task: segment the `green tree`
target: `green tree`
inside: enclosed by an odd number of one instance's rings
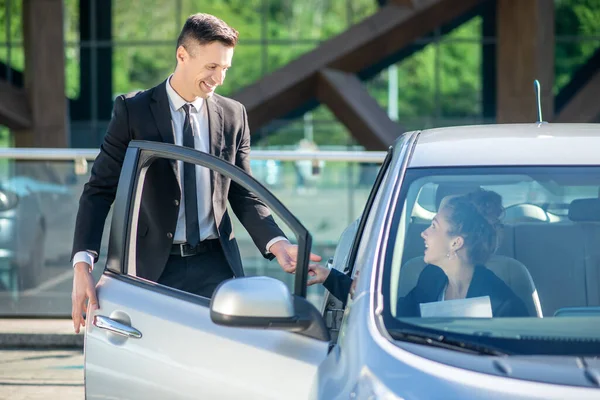
[[[556,0],[555,21],[556,36],[571,37],[576,35],[591,37],[600,35],[600,0]],[[569,81],[579,66],[583,65],[600,46],[600,41],[596,39],[578,41],[558,41],[555,48],[555,70],[554,93],[557,94]]]
[[[398,112],[401,124],[410,129],[423,128],[423,120],[438,118],[461,118],[478,117],[481,113],[481,77],[480,73],[481,63],[481,17],[476,17],[449,33],[438,43],[432,42],[419,51],[398,63]],[[371,93],[383,108],[388,108],[388,69],[384,71],[366,85]],[[439,70],[435,69],[438,64]]]

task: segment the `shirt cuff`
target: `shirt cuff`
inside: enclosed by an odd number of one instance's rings
[[[280,241],[284,240],[288,242],[289,243],[288,239],[286,237],[282,236],[279,236],[274,238],[266,244],[266,253],[268,254],[270,253],[269,248],[270,250],[271,246]]]
[[[90,252],[86,251],[79,251],[81,252],[77,252],[73,258],[73,269],[77,263],[82,262],[86,263],[89,265],[90,271],[92,271],[94,266],[94,260],[95,256]]]

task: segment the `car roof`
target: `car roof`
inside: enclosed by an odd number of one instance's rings
[[[600,124],[568,124],[534,123],[532,124],[501,124],[464,126],[430,129],[419,132],[408,168],[460,166],[573,165],[600,165]]]

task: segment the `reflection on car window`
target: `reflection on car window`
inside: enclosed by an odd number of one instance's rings
[[[600,254],[597,244],[600,240],[600,167],[533,167],[527,168],[487,167],[407,170],[402,194],[404,207],[397,210],[396,224],[402,222],[393,241],[393,256],[387,270],[390,275],[389,308],[395,318],[431,328],[455,329],[464,333],[484,330],[493,336],[544,335],[548,326],[533,322],[542,317],[549,323],[558,318],[565,322],[552,325],[556,336],[598,338],[600,333],[590,325],[591,318],[600,324],[600,283],[599,277]],[[519,321],[483,327],[491,321],[488,317]],[[454,318],[469,318],[459,324]],[[404,214],[412,218],[400,218]]]
[[[580,198],[598,197],[600,192],[600,185],[588,185],[584,186],[580,185],[556,187],[550,189],[535,181],[508,185],[502,184],[496,184],[480,185],[482,189],[492,190],[501,195],[504,207],[508,207],[521,204],[530,204],[540,207],[553,214],[565,216],[567,215],[569,204],[574,200]],[[419,194],[417,203],[421,207],[430,212],[434,212],[437,210],[436,199],[436,191],[439,184],[430,182],[423,185]]]

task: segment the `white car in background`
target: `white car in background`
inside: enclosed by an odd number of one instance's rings
[[[0,182],[0,289],[12,292],[14,298],[18,298],[18,292],[37,287],[46,277],[43,270],[45,263],[45,246],[47,230],[47,222],[43,204],[47,200],[49,195],[56,194],[64,195],[68,193],[66,188],[60,185],[44,182],[25,176],[15,176]]]

